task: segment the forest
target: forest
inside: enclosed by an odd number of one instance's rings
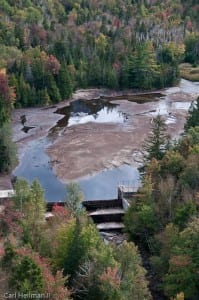
[[[154,117],[150,134],[143,146],[142,186],[134,199],[130,200],[130,206],[124,218],[126,241],[119,245],[104,243],[98,231],[81,206],[83,196],[77,184],[73,183],[69,185],[65,207],[54,206],[53,210],[54,218],[45,219],[46,203],[40,183],[36,180],[30,184],[24,180],[17,180],[14,187],[15,196],[7,201],[0,213],[0,300],[16,292],[26,294],[30,293],[47,295],[48,299],[63,300],[77,299],[98,300],[160,300],[153,295],[159,293],[163,299],[176,300],[197,300],[199,295],[199,139],[199,98],[190,107],[184,129],[184,133],[177,142],[170,140],[166,133],[166,125],[160,116]],[[199,61],[199,7],[198,0],[177,0],[173,1],[145,0],[141,1],[131,0],[75,0],[0,0],[0,173],[9,173],[17,164],[16,147],[12,140],[11,123],[11,112],[16,108],[50,105],[69,98],[76,89],[98,87],[108,88],[117,90],[126,89],[138,91],[159,89],[177,84],[180,78],[180,63],[189,63],[192,68],[197,68]],[[143,257],[147,258],[147,267]]]
[[[0,15],[0,69],[8,78],[9,84],[16,96],[15,106],[20,107],[45,105],[69,98],[73,90],[78,88],[97,87],[105,87],[113,89],[152,89],[173,85],[179,81],[179,62],[188,62],[196,66],[199,59],[198,32],[198,14],[199,8],[198,1],[174,1],[168,0],[163,2],[156,0],[151,1],[109,0],[98,1],[92,0],[79,0],[75,1],[55,0],[38,1],[24,0],[19,1],[7,0],[1,0]]]
[[[143,149],[145,154],[142,179],[142,186],[138,192],[136,199],[132,199],[130,207],[125,217],[126,230],[130,240],[136,242],[141,250],[149,255],[150,267],[153,273],[153,281],[155,290],[163,291],[163,293],[168,299],[172,299],[178,294],[177,299],[198,299],[199,291],[198,279],[199,255],[198,243],[199,233],[199,169],[199,154],[198,150],[199,142],[199,96],[196,102],[190,107],[189,112],[185,126],[185,131],[183,137],[176,142],[171,142],[166,134],[164,122],[159,115],[153,122],[151,134],[145,142]]]
[[[68,194],[64,208],[57,205],[53,207],[53,217],[45,220],[46,204],[43,191],[38,181],[34,181],[30,184],[20,178],[15,184],[15,196],[6,202],[0,214],[0,289],[3,294],[17,292],[26,294],[31,293],[50,295],[48,299],[93,299],[120,300],[136,299],[141,300],[160,299],[156,295],[161,295],[162,299],[181,300],[197,300],[199,293],[198,275],[199,263],[199,184],[199,99],[190,107],[182,138],[177,141],[170,141],[166,133],[164,120],[158,115],[152,123],[151,133],[143,145],[144,160],[142,170],[142,186],[138,191],[136,196],[129,200],[130,205],[124,217],[126,241],[119,245],[112,243],[105,243],[92,221],[81,206],[83,196],[77,184],[72,182],[68,187]],[[145,268],[147,256],[148,274]]]

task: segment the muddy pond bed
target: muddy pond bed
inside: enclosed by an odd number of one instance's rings
[[[60,201],[67,197],[67,183],[62,183],[57,177],[53,171],[52,162],[45,151],[52,142],[52,138],[63,128],[90,122],[99,123],[121,123],[126,122],[127,114],[123,113],[118,110],[119,105],[110,103],[109,101],[101,100],[92,100],[88,101],[84,100],[74,100],[71,104],[58,109],[53,113],[64,115],[64,117],[59,120],[56,125],[51,128],[47,137],[42,139],[32,141],[28,145],[19,165],[14,172],[14,176],[22,177],[31,182],[35,179],[39,180],[44,190],[46,199],[49,201]],[[125,182],[137,186],[140,184],[139,177],[139,173],[136,167],[132,167],[126,164],[125,164],[117,168],[113,168],[109,170],[104,170],[92,176],[86,176],[89,178],[76,179],[84,195],[87,200],[104,199],[113,199],[117,197],[117,189],[118,185]],[[25,126],[21,129],[26,133],[34,127],[32,126]]]
[[[66,196],[66,184],[71,181],[78,182],[87,200],[117,198],[117,187],[121,182],[136,186],[140,185],[139,173],[137,168],[140,164],[140,151],[143,141],[149,133],[152,118],[158,114],[162,115],[168,127],[168,131],[172,137],[177,137],[182,132],[188,109],[192,101],[194,101],[199,93],[199,84],[181,80],[179,86],[170,88],[160,92],[150,93],[145,93],[141,95],[119,94],[110,95],[102,94],[100,90],[94,93],[96,97],[89,97],[90,90],[76,92],[73,100],[69,103],[62,103],[48,108],[26,109],[17,110],[13,116],[14,139],[18,145],[19,159],[19,165],[14,171],[14,175],[26,178],[30,183],[34,179],[38,179],[43,187],[47,201],[62,201]],[[26,123],[22,126],[20,116],[26,114]]]

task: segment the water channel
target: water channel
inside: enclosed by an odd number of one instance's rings
[[[52,142],[53,136],[59,135],[63,128],[85,123],[89,122],[102,123],[122,123],[126,122],[127,115],[120,112],[118,104],[113,104],[103,97],[96,100],[77,100],[73,102],[68,106],[58,109],[56,113],[62,114],[63,118],[49,131],[49,135],[45,138],[33,141],[29,143],[25,152],[18,166],[14,171],[14,175],[25,178],[28,182],[32,182],[34,179],[38,179],[42,186],[45,192],[45,197],[47,201],[56,201],[63,200],[66,196],[66,185],[59,180],[54,173],[50,163],[50,159],[45,150]],[[102,171],[92,176],[76,180],[79,184],[86,200],[105,199],[112,199],[117,197],[117,186],[121,183],[125,183],[136,186],[140,186],[140,182],[138,169],[128,165],[123,165],[119,167]],[[167,100],[168,95],[178,92],[188,93],[190,95],[199,93],[199,82],[193,83],[182,79],[179,86],[170,88],[164,91],[164,95],[159,93],[145,95],[145,97],[138,97],[129,96],[127,100],[139,103],[143,103],[147,101],[155,101],[156,105],[156,110],[152,114],[159,113],[163,115],[172,110],[172,105],[176,109],[188,110],[191,102],[183,102],[179,100],[168,107]],[[168,113],[167,124],[176,122],[169,113]],[[125,99],[120,97],[113,97],[114,100]]]

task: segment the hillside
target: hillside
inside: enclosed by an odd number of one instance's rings
[[[0,68],[6,68],[9,78],[9,84],[14,87],[16,95],[16,106],[26,106],[45,105],[51,102],[56,102],[69,97],[74,89],[79,88],[94,87],[123,88],[149,89],[172,85],[178,81],[179,76],[178,63],[184,60],[193,63],[198,64],[198,22],[199,8],[198,1],[163,1],[122,1],[109,0],[97,1],[79,0],[75,1],[57,0],[53,1],[47,0],[40,1],[23,0],[19,1],[7,0],[1,0],[0,11]]]

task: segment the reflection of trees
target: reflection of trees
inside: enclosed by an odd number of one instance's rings
[[[106,107],[107,109],[107,113],[112,113],[115,108],[116,107]]]
[[[58,121],[56,126],[54,127],[58,127],[62,128],[67,126],[70,118],[74,117],[78,114],[83,113],[90,115],[92,115],[95,120],[99,117],[99,113],[103,110],[106,109],[105,113],[108,114],[113,112],[118,105],[119,104],[115,104],[108,102],[110,101],[105,101],[97,99],[95,100],[84,100],[80,99],[80,100],[73,101],[69,106],[64,107],[57,110],[56,113],[65,115],[62,119]],[[122,115],[124,118],[124,114],[122,112],[118,112],[120,118]]]
[[[94,119],[96,120],[98,118],[99,114],[100,113],[97,113],[93,115]]]

